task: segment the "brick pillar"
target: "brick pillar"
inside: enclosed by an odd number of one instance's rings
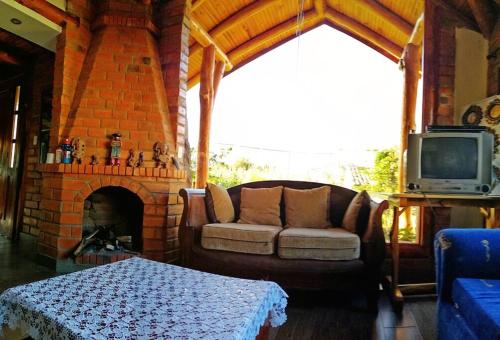
[[[187,165],[189,161],[188,153],[189,149],[187,134],[187,125],[186,104],[187,82],[189,51],[189,39],[190,31],[188,15],[190,11],[191,4],[191,0],[169,0],[165,3],[160,5],[157,11],[157,20],[160,31],[159,48],[164,81],[167,94],[171,125],[175,138],[176,148],[179,152],[180,159]]]
[[[52,153],[60,143],[62,128],[66,123],[76,91],[77,86],[92,36],[90,29],[90,18],[93,11],[90,1],[82,0],[73,0],[68,2],[68,12],[75,14],[80,18],[80,26],[71,23],[67,23],[58,38],[56,51],[53,92],[53,100],[52,129],[51,133],[50,146]]]
[[[500,29],[500,20],[497,20],[496,24],[492,33],[489,40],[488,63],[488,96],[496,95],[500,93]]]

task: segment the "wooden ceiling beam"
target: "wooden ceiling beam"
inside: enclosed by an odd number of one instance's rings
[[[233,66],[230,60],[226,54],[212,37],[195,19],[191,17],[191,35],[201,46],[206,47],[212,45],[214,46],[217,59],[222,60],[225,64],[226,71],[230,71]]]
[[[332,28],[349,36],[354,39],[358,40],[359,41],[365,45],[386,57],[395,63],[399,63],[401,57],[397,57],[368,40],[358,35],[352,31],[347,30],[344,28],[339,26],[332,22],[328,20],[325,20],[325,24]]]
[[[408,36],[412,33],[413,26],[400,16],[381,4],[380,2],[373,0],[354,0],[358,5],[374,13],[398,29],[399,31]]]
[[[422,11],[422,13],[417,20],[414,27],[407,44],[412,44],[418,46],[422,44],[424,29],[424,14]]]
[[[314,8],[318,15],[319,16],[324,17],[325,10],[327,5],[326,6],[325,0],[314,0]]]
[[[45,0],[15,0],[15,1],[28,8],[38,13],[53,22],[60,26],[64,26],[68,22],[78,25],[81,23],[79,18],[64,11],[52,4]]]
[[[287,41],[294,37],[296,29],[296,16],[293,16],[284,22],[275,26],[268,30],[260,34],[229,52],[228,56],[231,60],[235,60],[243,55],[243,54],[250,53],[263,44],[265,44],[270,40],[274,39],[280,35],[288,33],[290,35],[283,41]],[[304,12],[304,26],[313,22],[312,26],[315,27],[322,22],[322,18],[318,17],[314,9]],[[190,88],[197,84],[200,80],[200,73],[197,73],[188,80],[188,88]],[[241,67],[242,62],[241,61],[237,63],[237,68]],[[243,60],[252,59],[252,57]],[[306,29],[307,32],[310,29]]]
[[[280,2],[280,0],[258,0],[254,2],[238,11],[221,22],[209,31],[208,33],[213,39],[217,39],[225,32],[237,26],[242,24],[244,21],[257,14]],[[201,53],[202,47],[198,44],[194,44],[190,49],[192,54]]]
[[[470,8],[478,26],[482,33],[484,37],[489,38],[494,27],[495,23],[494,10],[491,8],[489,0],[466,0]]]
[[[287,33],[296,31],[297,27],[296,28],[297,20],[295,15],[282,23],[275,26],[263,32],[256,36],[230,51],[228,55],[231,60],[236,60],[245,54],[250,53],[261,46],[266,44],[270,41],[277,38],[279,36]],[[319,22],[323,18],[319,18],[315,10],[312,9],[304,12],[304,24],[315,20]]]
[[[461,12],[456,8],[452,5],[447,2],[448,1],[438,0],[430,0],[433,4],[445,10],[447,14],[448,14],[454,18],[459,21],[467,27],[471,29],[479,32],[480,31],[475,21],[470,18]]]
[[[203,3],[207,1],[208,0],[198,0],[194,1],[194,2],[191,7],[191,11],[193,12],[197,10]]]
[[[20,65],[21,63],[19,59],[12,55],[4,51],[0,51],[0,63],[4,63],[14,65]]]
[[[239,25],[243,22],[254,16],[259,13],[277,4],[281,3],[281,0],[258,0],[248,5],[226,19],[209,31],[210,35],[217,39],[221,34]]]
[[[403,48],[374,31],[355,20],[331,8],[327,8],[325,13],[326,19],[330,21],[334,24],[343,28],[367,40],[372,42],[374,45],[378,46],[392,55],[397,58],[401,57],[403,50]]]

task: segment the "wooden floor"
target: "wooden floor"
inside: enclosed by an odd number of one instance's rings
[[[301,292],[291,291],[287,309],[287,321],[280,329],[271,329],[271,337],[276,340],[289,339],[305,340],[312,339],[317,340],[326,339],[330,340],[341,339],[353,340],[358,339],[406,339],[410,340],[417,339],[431,340],[435,338],[435,298],[431,297],[407,299],[403,312],[400,316],[393,313],[386,296],[382,294],[379,304],[379,312],[375,314],[367,311],[364,307],[364,301],[361,297],[309,292]],[[17,244],[13,244],[8,240],[0,236],[0,292],[10,287],[43,279],[57,275],[55,271],[34,263],[35,240],[29,237],[25,237]]]
[[[341,296],[334,294],[294,292],[290,292],[289,305],[287,309],[288,322],[277,330],[271,331],[275,340],[290,339],[313,340],[330,339],[413,339],[435,339],[435,297],[416,297],[408,299],[401,315],[396,315],[393,311],[386,296],[382,295],[379,302],[379,312],[376,314],[366,311],[360,298],[349,296]]]

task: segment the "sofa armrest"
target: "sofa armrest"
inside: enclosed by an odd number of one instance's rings
[[[382,224],[382,214],[388,207],[388,201],[385,200],[379,203],[372,201],[370,203],[370,211],[367,228],[361,238],[361,257],[365,264],[377,266],[381,264],[385,257],[385,239]]]
[[[440,230],[435,236],[434,244],[436,271],[437,289],[439,299],[450,301],[452,284],[454,279],[458,277],[478,278],[487,279],[500,279],[500,230],[490,229],[465,229],[452,228]]]
[[[200,242],[201,234],[201,229],[203,225],[209,223],[206,210],[205,199],[205,189],[200,189],[184,188],[179,191],[180,196],[183,198],[183,212],[181,218],[179,230],[179,238],[181,250],[181,261],[184,266],[189,266],[192,248],[194,244]]]

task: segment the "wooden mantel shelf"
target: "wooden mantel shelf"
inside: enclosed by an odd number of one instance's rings
[[[86,175],[102,175],[123,176],[154,177],[180,179],[186,179],[186,171],[173,168],[162,168],[144,167],[136,168],[125,166],[96,165],[74,164],[39,164],[36,169],[41,172],[56,173],[81,174]]]

